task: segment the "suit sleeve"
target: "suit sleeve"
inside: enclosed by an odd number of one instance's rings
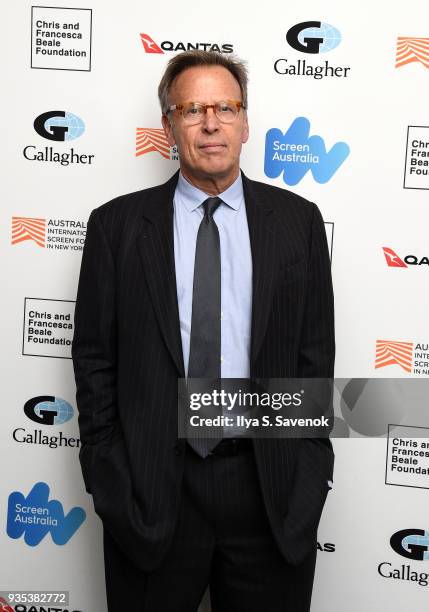
[[[319,394],[318,401],[324,403],[323,412],[328,416],[333,417],[332,402],[332,394],[335,354],[334,301],[329,251],[323,218],[317,206],[313,204],[310,244],[307,293],[301,338],[298,366],[299,376],[303,378],[329,379],[313,385],[314,393]],[[332,445],[329,438],[312,439],[321,442],[332,451]]]
[[[74,335],[72,343],[72,355],[76,386],[76,397],[81,443],[79,456],[87,492],[91,493],[90,486],[90,476],[92,469],[93,450],[96,445],[107,438],[113,433],[118,420],[116,410],[116,357],[115,270],[113,257],[97,209],[91,212],[87,225],[86,239],[83,251],[78,287],[74,323]]]
[[[307,378],[331,378],[334,374],[335,346],[334,315],[334,301],[331,272],[331,266],[325,228],[322,216],[317,206],[314,203],[311,232],[307,296],[301,339],[298,368],[299,376]]]

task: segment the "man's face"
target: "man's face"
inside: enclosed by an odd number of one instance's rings
[[[163,115],[162,122],[170,146],[177,145],[182,172],[188,178],[196,180],[218,179],[230,183],[238,176],[241,147],[248,139],[249,132],[247,114],[241,108],[233,123],[222,123],[217,117],[213,108],[208,108],[200,124],[187,125],[177,110],[170,114],[169,119]],[[199,66],[186,69],[175,78],[170,91],[170,104],[179,104],[190,101],[205,104],[211,104],[224,100],[241,100],[241,91],[238,83],[229,71],[221,66]]]

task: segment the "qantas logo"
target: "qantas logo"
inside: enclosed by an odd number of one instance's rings
[[[391,365],[398,365],[407,372],[411,372],[412,367],[413,349],[413,342],[402,342],[386,340],[376,340],[376,350],[375,369]]]
[[[40,218],[12,217],[12,240],[11,238],[12,246],[26,240],[33,240],[39,247],[45,247],[46,219]]]
[[[140,33],[141,40],[145,51],[147,53],[154,53],[163,54],[164,52],[155,42],[149,35],[142,33]]]
[[[11,607],[3,597],[0,597],[0,612],[14,612],[13,608]]]
[[[425,256],[420,258],[415,255],[406,255],[403,259],[392,249],[388,247],[382,247],[385,256],[386,262],[389,267],[402,268],[407,268],[414,265],[429,265],[429,257]]]
[[[159,45],[156,43],[152,37],[145,33],[140,33],[140,38],[145,52],[152,54],[162,54],[166,52],[184,51],[201,49],[199,50],[213,51],[221,53],[233,53],[233,44],[227,43],[222,44],[202,42],[175,42],[167,40],[162,41]]]
[[[427,68],[429,68],[429,38],[403,37],[398,37],[397,41],[396,56],[396,63],[395,67],[398,68],[413,62],[420,62]]]

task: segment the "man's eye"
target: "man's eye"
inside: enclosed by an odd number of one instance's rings
[[[187,108],[187,113],[189,114],[193,114],[195,115],[200,113],[201,111],[200,107],[195,106]]]

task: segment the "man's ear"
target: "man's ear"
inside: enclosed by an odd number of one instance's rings
[[[172,126],[167,116],[166,115],[162,115],[161,122],[162,120],[162,125],[169,144],[171,148],[173,146],[177,143],[176,142],[173,132]]]
[[[242,140],[242,144],[246,143],[249,137],[249,126],[248,121],[247,112],[245,109],[244,114],[243,125]]]

